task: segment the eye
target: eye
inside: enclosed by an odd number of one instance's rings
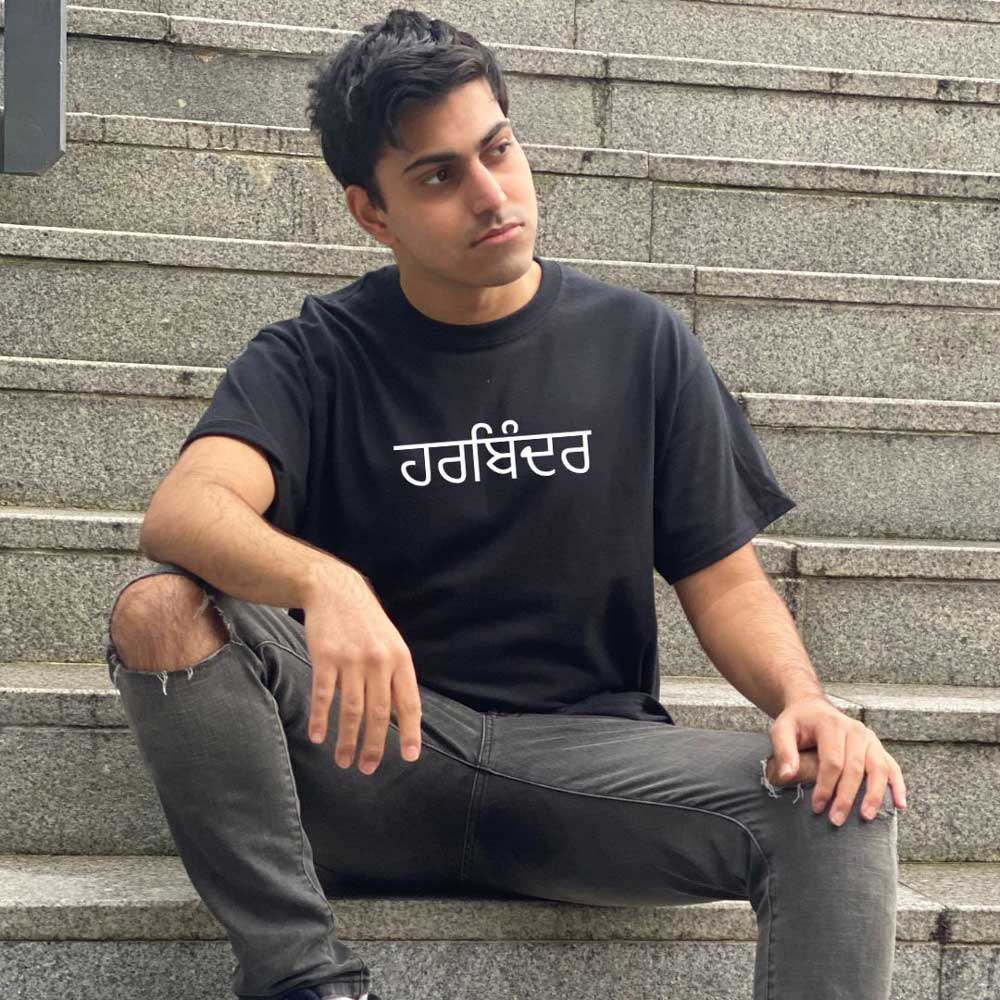
[[[427,183],[431,180],[437,177],[441,172],[447,171],[447,167],[444,166],[440,167],[421,181],[422,186],[440,186]]]
[[[449,171],[449,166],[442,166],[429,175],[420,182],[422,186],[442,186],[437,184],[429,184],[428,181],[435,179],[440,173]],[[501,147],[507,147],[512,145],[512,140],[504,140],[492,148],[491,152],[498,152]]]

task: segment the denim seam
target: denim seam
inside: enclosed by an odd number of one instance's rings
[[[475,817],[478,805],[482,798],[482,789],[485,785],[485,780],[482,776],[483,768],[480,766],[484,760],[488,761],[489,757],[483,755],[490,753],[491,749],[487,750],[487,738],[488,736],[490,749],[492,745],[492,718],[484,713],[482,719],[481,738],[479,751],[474,769],[473,783],[469,799],[462,862],[459,875],[459,884],[467,881],[473,853]],[[445,754],[456,759],[450,754]]]
[[[557,791],[572,795],[627,802],[635,804],[661,806],[683,809],[702,812],[733,822],[743,829],[767,863],[767,857],[751,830],[742,821],[715,810],[669,802],[659,802],[564,788],[497,771],[489,767],[481,765],[475,765],[478,770],[500,777],[541,788]]]
[[[277,640],[269,638],[265,638],[256,642],[253,647],[256,652],[262,646],[268,644],[275,646],[291,654],[307,665],[312,666],[311,661],[306,657],[302,656],[299,652]]]

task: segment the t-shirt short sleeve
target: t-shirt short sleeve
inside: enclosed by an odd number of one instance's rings
[[[664,398],[659,401],[658,409],[654,496],[654,560],[657,571],[671,584],[732,553],[797,504],[779,487],[760,442],[743,411],[709,361],[699,341],[677,314],[673,314],[674,350],[678,379],[662,379]]]
[[[266,521],[289,534],[297,534],[305,503],[310,447],[310,394],[299,353],[289,331],[265,326],[228,365],[207,408],[180,447],[178,454],[196,438],[216,434],[234,437],[255,445],[264,452],[272,471],[275,487],[275,497],[263,516]]]

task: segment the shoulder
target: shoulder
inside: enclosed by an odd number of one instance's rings
[[[614,271],[601,269],[592,274],[565,263],[561,264],[564,274],[564,300],[593,331],[606,333],[621,348],[628,342],[638,350],[638,356],[654,370],[661,391],[675,390],[706,360],[703,349],[682,311],[657,296],[670,293],[667,288],[660,292],[641,290],[639,284],[655,289],[663,272],[659,268],[649,274],[649,281],[644,281],[642,270],[649,265],[638,262],[626,272],[632,284],[627,286],[614,283],[611,279]]]
[[[639,284],[653,285],[653,281],[643,282],[642,268],[650,266],[637,261],[626,273],[633,283],[626,285],[613,282],[614,270],[601,265],[591,274],[571,264],[560,262],[566,302],[582,310],[612,310],[618,319],[618,326],[655,339],[682,339],[690,333],[680,312],[651,291],[640,289]]]
[[[565,261],[560,261],[559,266],[562,273],[563,288],[569,301],[585,300],[589,304],[597,304],[623,308],[638,315],[650,314],[663,304],[653,296],[635,286],[620,284],[614,281],[615,269],[596,262],[592,271],[585,271],[581,268]]]
[[[356,279],[332,291],[305,294],[298,315],[273,321],[260,328],[237,357],[259,363],[295,361],[308,367],[322,367],[323,363],[339,355],[341,342],[352,328],[355,319],[366,314],[373,295],[370,276],[373,272],[367,272]]]
[[[307,294],[304,300],[300,317],[303,321],[330,322],[339,316],[352,315],[367,308],[377,295],[376,287],[388,266],[367,271],[356,279],[334,290],[317,294]]]

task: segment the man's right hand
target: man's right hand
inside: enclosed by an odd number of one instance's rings
[[[383,756],[391,706],[397,711],[402,759],[413,761],[419,757],[421,741],[421,708],[418,684],[409,648],[381,605],[365,576],[338,573],[334,579],[316,581],[304,603],[306,644],[313,672],[308,731],[312,742],[323,743],[335,690],[340,687],[340,708],[335,758],[339,767],[350,767],[355,755],[361,720],[365,719],[365,733],[358,769],[367,775],[375,771]]]

